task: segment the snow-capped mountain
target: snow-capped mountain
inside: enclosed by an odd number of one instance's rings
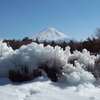
[[[44,30],[36,34],[29,38],[34,40],[39,39],[37,40],[41,42],[45,41],[49,42],[53,41],[58,42],[63,42],[64,41],[69,42],[70,40],[70,38],[66,35],[62,33],[56,29],[54,28],[49,27]]]

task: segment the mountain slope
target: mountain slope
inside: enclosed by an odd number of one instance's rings
[[[34,40],[38,39],[38,41],[43,42],[43,41],[52,42],[50,41],[61,42],[66,41],[66,42],[70,41],[70,38],[66,35],[60,32],[56,29],[52,28],[48,27],[50,28],[47,28],[44,30],[36,34],[29,38]]]

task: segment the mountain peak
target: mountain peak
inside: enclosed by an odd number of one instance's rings
[[[49,27],[45,29],[50,29],[50,30],[55,28],[52,27]]]
[[[61,42],[66,41],[66,42],[70,41],[70,38],[66,35],[62,33],[56,29],[52,27],[49,27],[44,30],[36,34],[29,38],[35,40],[36,40],[36,38],[41,42],[45,41],[49,42],[53,41],[57,42]]]
[[[58,30],[52,27],[49,27],[40,32],[45,32],[43,31],[47,32],[51,32],[51,33],[55,31],[59,31]]]
[[[51,27],[47,27],[49,28],[45,28],[48,29],[53,30],[55,28]]]

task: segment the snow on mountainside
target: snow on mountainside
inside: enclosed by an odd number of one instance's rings
[[[47,28],[44,30],[36,34],[29,38],[35,40],[37,39],[41,42],[45,41],[49,42],[53,41],[58,42],[63,42],[64,41],[69,42],[70,40],[70,38],[66,35],[60,32],[56,29],[50,27],[48,28]]]

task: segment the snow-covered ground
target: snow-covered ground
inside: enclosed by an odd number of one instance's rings
[[[100,68],[99,70],[100,62],[100,55],[96,56],[90,55],[89,51],[85,50],[84,48],[82,52],[76,50],[72,54],[70,51],[70,47],[66,47],[66,48],[65,52],[64,50],[57,46],[54,48],[48,45],[47,47],[43,47],[43,44],[40,44],[32,43],[28,45],[24,45],[20,48],[19,49],[14,51],[11,47],[8,47],[6,43],[2,43],[2,41],[0,41],[0,100],[41,100],[39,99],[46,100],[100,100],[100,88],[99,83],[100,83],[99,79],[100,75]],[[27,75],[31,76],[33,70],[36,69],[40,71],[41,71],[42,75],[41,77],[38,77],[30,81],[20,83],[14,82],[16,83],[11,82],[9,78],[9,72],[10,70],[17,71],[24,75],[25,74],[27,74],[21,70],[26,66],[28,69]],[[47,77],[47,73],[42,69],[39,69],[39,65],[40,66],[44,64],[49,68],[61,68],[57,74],[57,82],[53,82]]]
[[[81,84],[77,86],[69,85],[68,85],[65,83],[52,82],[47,78],[39,77],[33,80],[28,82],[18,83],[13,83],[7,78],[0,78],[0,100],[41,100],[39,99],[44,100],[100,100],[100,87],[94,85],[90,83],[91,84],[87,83],[89,84],[84,83],[83,85]]]

